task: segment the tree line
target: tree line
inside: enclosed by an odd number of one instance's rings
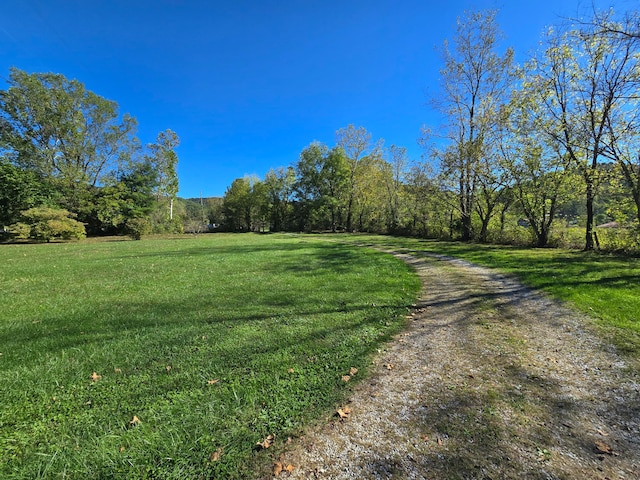
[[[529,243],[542,247],[559,240],[552,235],[559,227],[576,226],[582,227],[583,246],[587,251],[599,246],[596,224],[614,226],[626,249],[640,249],[640,19],[637,10],[618,15],[611,10],[603,12],[595,11],[587,21],[574,20],[547,30],[537,51],[523,66],[515,63],[513,49],[500,47],[504,38],[496,22],[496,11],[468,12],[458,19],[454,38],[445,42],[442,50],[443,66],[440,71],[440,95],[431,102],[444,118],[444,125],[425,127],[419,140],[426,151],[422,162],[409,159],[405,148],[374,140],[366,128],[350,125],[337,131],[334,147],[313,141],[290,166],[270,170],[263,179],[252,177],[237,178],[226,191],[223,203],[224,225],[230,230],[314,230],[387,232],[466,240]]]
[[[136,136],[137,120],[129,114],[120,115],[117,103],[106,99],[86,89],[82,83],[54,73],[29,73],[13,67],[9,73],[7,89],[0,91],[0,227],[18,237],[45,240],[56,238],[81,238],[88,234],[93,235],[126,233],[136,237],[152,231],[179,231],[183,226],[174,217],[173,206],[178,190],[177,164],[178,158],[175,150],[179,143],[178,134],[168,129],[159,133],[155,142],[143,148]]]

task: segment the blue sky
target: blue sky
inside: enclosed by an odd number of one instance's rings
[[[5,80],[12,65],[29,72],[53,72],[77,79],[99,95],[119,103],[121,112],[133,114],[139,122],[138,136],[143,143],[153,142],[158,132],[170,127],[181,139],[178,168],[181,197],[221,196],[234,179],[252,173],[262,178],[269,168],[293,164],[304,147],[315,139],[333,146],[336,130],[349,124],[366,127],[376,139],[406,147],[412,160],[423,154],[417,142],[422,124],[437,126],[442,122],[428,105],[428,97],[438,95],[438,71],[442,65],[438,48],[454,34],[456,18],[466,9],[499,9],[498,21],[506,37],[504,46],[513,46],[520,61],[536,46],[545,27],[590,10],[591,0],[340,0],[221,0],[3,0],[0,22],[0,88],[6,88]],[[597,6],[625,10],[637,5],[637,0],[596,1]]]

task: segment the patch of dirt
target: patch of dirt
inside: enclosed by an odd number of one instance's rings
[[[444,257],[419,258],[397,254],[414,267],[424,284],[409,327],[375,358],[372,375],[357,386],[347,404],[351,412],[347,418],[332,417],[293,442],[280,460],[295,467],[292,473],[282,472],[277,478],[306,479],[506,479],[640,479],[640,389],[637,365],[630,366],[597,336],[579,314],[507,277],[465,262]]]

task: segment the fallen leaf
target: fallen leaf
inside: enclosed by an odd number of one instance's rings
[[[220,446],[217,450],[210,455],[210,461],[214,462],[219,460],[222,455],[223,451],[223,448],[221,447]]]
[[[609,434],[600,429],[597,429],[596,432],[603,436],[609,436]]]
[[[286,371],[291,374],[295,372],[296,371],[292,368],[290,368]]]
[[[119,449],[119,450],[121,453],[125,451],[125,447],[123,446],[122,445]]]
[[[114,368],[114,372],[120,374],[118,373],[122,373],[122,370],[119,368]]]
[[[440,438],[438,438],[437,441],[438,445],[441,445],[439,446],[443,445],[443,440]]]
[[[393,364],[385,364],[385,367],[388,369],[386,370],[391,370],[395,367],[394,366]]]
[[[424,435],[422,435],[421,438],[426,444],[429,440],[428,436]]]
[[[285,443],[287,444],[291,444],[293,441],[294,440],[290,437],[288,437]]]
[[[349,375],[345,375],[341,377],[344,382],[348,382],[351,378]]]
[[[278,462],[277,461],[274,465],[274,469],[273,470],[274,476],[278,476],[283,471],[283,467],[282,463]]]
[[[290,473],[292,473],[293,472],[295,468],[292,464],[288,464],[285,468],[286,471]]]
[[[342,419],[343,419],[347,418],[350,414],[351,413],[351,409],[350,408],[345,406],[341,409],[338,409],[337,412],[338,416]]]
[[[91,378],[93,382],[96,382],[102,378],[103,377],[95,372],[93,372],[90,378]]]
[[[595,442],[595,446],[597,453],[605,453],[603,454],[613,455],[613,452],[611,448],[608,444],[596,440]]]
[[[349,374],[352,376],[354,376],[358,373],[358,369],[354,367],[351,367],[350,370]]]
[[[217,379],[211,379],[206,382],[210,385],[212,385],[217,383],[221,380]]]
[[[142,423],[140,419],[135,415],[134,415],[132,419],[129,423],[129,424],[134,425],[134,426],[139,424]]]
[[[167,372],[170,372],[172,368],[172,366],[170,365],[168,365],[165,367]]]
[[[275,437],[273,435],[269,435],[261,442],[257,442],[257,444],[256,445],[261,447],[265,449],[268,449],[273,444],[274,440]]]

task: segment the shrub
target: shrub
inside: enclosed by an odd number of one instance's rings
[[[20,213],[24,221],[13,225],[9,228],[15,236],[22,239],[30,238],[35,240],[48,242],[54,239],[60,239],[69,240],[74,239],[78,240],[86,237],[85,225],[72,218],[76,215],[64,209],[45,207],[35,207]]]
[[[125,230],[129,237],[135,240],[140,240],[142,236],[151,233],[152,228],[150,222],[146,218],[140,217],[134,217],[136,218],[131,218],[126,221]]]

